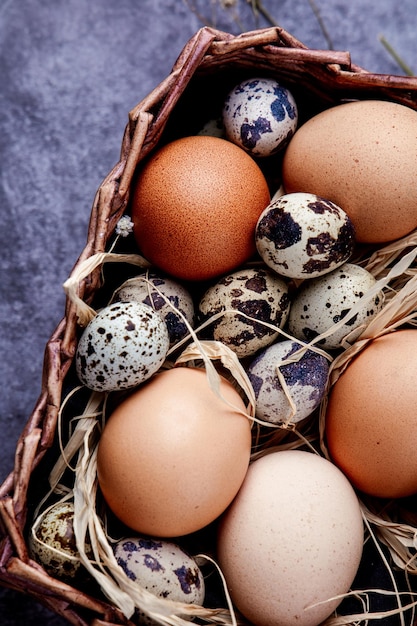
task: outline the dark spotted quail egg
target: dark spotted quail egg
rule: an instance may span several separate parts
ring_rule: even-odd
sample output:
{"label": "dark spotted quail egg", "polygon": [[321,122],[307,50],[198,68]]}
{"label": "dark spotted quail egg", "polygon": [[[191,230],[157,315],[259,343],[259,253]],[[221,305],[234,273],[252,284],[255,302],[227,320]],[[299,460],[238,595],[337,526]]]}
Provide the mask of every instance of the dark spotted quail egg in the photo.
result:
{"label": "dark spotted quail egg", "polygon": [[[347,263],[324,276],[306,281],[300,286],[292,302],[288,323],[289,332],[297,338],[307,342],[328,331],[328,336],[324,336],[318,340],[318,345],[327,349],[335,349],[353,342],[382,307],[384,303],[384,294],[379,290],[361,303],[361,299],[374,287],[376,280],[371,273],[357,264]],[[341,322],[349,313],[353,306],[359,306],[359,310],[352,316],[347,318],[345,323],[332,330],[334,325]]]}
{"label": "dark spotted quail egg", "polygon": [[223,108],[223,121],[226,137],[255,157],[265,157],[276,153],[284,148],[295,133],[298,121],[298,112],[296,103],[290,91],[274,79],[255,77],[244,81],[234,87],[226,97]]}
{"label": "dark spotted quail egg", "polygon": [[295,341],[290,339],[279,341],[260,352],[248,366],[247,373],[253,387],[256,399],[256,416],[263,421],[274,423],[294,424],[311,415],[318,406],[325,392],[329,369],[329,361],[324,355],[310,349],[299,352],[303,345]]}
{"label": "dark spotted quail egg", "polygon": [[293,193],[280,196],[263,211],[258,220],[255,233],[257,251],[265,264],[281,275],[297,279],[310,278],[322,275],[338,267],[351,257],[355,244],[355,237],[353,224],[343,209],[330,201],[308,193]]}
{"label": "dark spotted quail egg", "polygon": [[152,273],[146,272],[126,281],[115,293],[113,300],[125,302],[141,302],[150,306],[162,316],[167,326],[171,347],[189,333],[184,318],[192,328],[194,321],[194,304],[191,295],[184,286],[175,280]]}
{"label": "dark spotted quail egg", "polygon": [[89,388],[96,391],[114,391],[131,388],[145,381],[160,368],[166,357],[169,347],[169,337],[167,327],[161,316],[148,305],[136,302],[116,302],[105,307],[89,322],[80,339],[76,354],[76,372],[82,383]]}
{"label": "dark spotted quail egg", "polygon": [[[282,328],[287,320],[290,304],[287,283],[275,273],[264,268],[249,268],[234,272],[223,277],[206,291],[199,303],[199,310],[203,321],[216,316],[209,327],[212,338],[225,344],[239,357],[245,357],[253,355],[258,350],[271,344],[277,337],[279,332],[276,328]],[[273,325],[273,329],[264,324]]]}
{"label": "dark spotted quail egg", "polygon": [[32,528],[29,538],[29,546],[32,557],[43,566],[47,573],[62,580],[68,580],[74,578],[78,573],[81,566],[73,528],[74,508],[72,502],[62,502],[52,506],[38,519]]}
{"label": "dark spotted quail egg", "polygon": [[147,537],[130,537],[118,541],[114,547],[115,558],[120,566],[131,580],[136,582],[152,594],[169,600],[192,604],[202,605],[205,597],[205,584],[203,574],[193,557],[186,552],[178,545],[171,541]]}

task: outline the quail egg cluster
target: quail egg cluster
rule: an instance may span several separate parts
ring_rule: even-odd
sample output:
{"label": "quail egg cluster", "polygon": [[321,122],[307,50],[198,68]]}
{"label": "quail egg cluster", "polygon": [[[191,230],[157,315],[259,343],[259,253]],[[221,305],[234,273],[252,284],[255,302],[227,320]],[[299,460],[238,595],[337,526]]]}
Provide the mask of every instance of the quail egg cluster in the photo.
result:
{"label": "quail egg cluster", "polygon": [[[110,540],[116,563],[127,579],[161,599],[203,607],[207,600],[205,570],[182,538],[208,533],[210,554],[221,544],[229,524],[243,534],[232,549],[260,533],[240,497],[248,491],[256,509],[260,483],[264,492],[262,508],[255,511],[264,528],[275,530],[262,535],[262,549],[268,556],[275,538],[291,536],[298,546],[299,511],[311,510],[310,503],[323,513],[322,496],[326,479],[318,476],[314,491],[302,492],[302,472],[292,475],[288,508],[275,501],[267,464],[280,466],[274,444],[289,436],[310,443],[303,428],[319,431],[320,410],[328,391],[332,361],[353,344],[384,307],[387,293],[365,264],[357,235],[357,215],[349,209],[349,181],[340,180],[337,194],[323,193],[320,184],[293,184],[288,157],[304,124],[314,131],[314,118],[300,125],[299,108],[289,86],[265,76],[252,76],[234,85],[196,135],[183,136],[154,149],[137,169],[124,218],[129,218],[129,230],[116,230],[145,260],[147,269],[120,275],[86,327],[81,329],[73,366],[78,383],[100,395],[107,412],[98,426],[96,465],[97,483],[102,509],[117,527],[117,539]],[[355,559],[340,587],[329,581],[328,570],[344,569],[339,562],[328,562],[322,571],[309,551],[304,551],[299,586],[293,593],[305,604],[325,605],[327,597],[342,598],[353,581],[362,547],[362,520],[355,492],[343,481],[348,493],[347,515],[356,521],[339,533],[340,523],[331,525],[342,555],[355,545]],[[74,508],[67,502],[48,511],[32,530],[31,556],[63,580],[81,567],[72,530]],[[262,562],[243,572],[228,565],[229,547],[221,554],[226,570],[236,577],[236,599],[243,580],[250,580],[249,587],[260,590],[263,568]],[[222,353],[216,389],[193,349],[203,344]],[[314,524],[303,511],[303,532],[313,544],[311,554],[322,554],[328,534],[324,521]],[[323,597],[305,598],[309,583],[304,573],[313,569],[327,591]],[[329,616],[324,608],[317,623],[305,621],[303,611],[290,618],[301,626],[316,626]],[[278,622],[271,611],[265,619],[249,612],[246,616],[256,626]],[[257,457],[265,440],[272,450],[267,462]],[[272,511],[284,512],[285,532],[277,527]],[[281,459],[292,467],[294,452],[290,445]],[[150,625],[156,623],[138,609],[138,623]],[[340,470],[326,461],[331,472],[336,484],[340,479]],[[232,381],[230,362],[240,371],[241,379]],[[278,559],[271,559],[271,580],[275,579]],[[316,456],[303,451],[307,468]],[[161,502],[163,524],[156,523]],[[186,366],[183,350],[193,353]],[[283,493],[289,481],[281,474]],[[296,567],[288,555],[285,567]],[[296,166],[303,169],[302,150]],[[235,549],[238,564],[244,551]],[[211,516],[202,516],[203,502]],[[309,179],[316,183],[322,171]]]}

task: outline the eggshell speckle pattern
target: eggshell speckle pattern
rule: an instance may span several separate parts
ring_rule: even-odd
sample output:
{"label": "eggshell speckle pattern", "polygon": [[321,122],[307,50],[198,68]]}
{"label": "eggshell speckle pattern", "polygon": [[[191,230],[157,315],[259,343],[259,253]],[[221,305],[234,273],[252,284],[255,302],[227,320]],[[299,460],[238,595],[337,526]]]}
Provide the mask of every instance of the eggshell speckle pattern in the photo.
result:
{"label": "eggshell speckle pattern", "polygon": [[296,450],[287,450],[267,454],[252,462],[240,492],[223,518],[219,530],[217,546],[218,559],[235,605],[251,623],[260,626],[283,623],[287,626],[318,626],[332,613],[341,601],[338,595],[348,592],[358,570],[362,554],[364,533],[361,511],[357,496],[344,474],[330,462],[315,453]]}
{"label": "eggshell speckle pattern", "polygon": [[85,329],[80,339],[76,354],[76,372],[82,383],[89,388],[96,391],[113,391],[131,388],[146,380],[159,369],[166,357],[169,347],[169,337],[167,327],[160,315],[146,304],[134,302],[117,302],[107,306],[97,313]]}
{"label": "eggshell speckle pattern", "polygon": [[125,282],[117,291],[113,299],[120,302],[141,302],[151,307],[161,315],[167,326],[171,346],[187,335],[188,331],[184,318],[192,328],[194,324],[194,304],[191,295],[183,285],[172,279],[164,277],[154,273],[144,273]]}
{"label": "eggshell speckle pattern", "polygon": [[205,597],[205,585],[202,573],[195,560],[178,545],[174,542],[148,537],[130,537],[118,541],[114,547],[114,553],[117,561],[128,577],[150,592],[159,597],[174,601],[202,605]]}
{"label": "eggshell speckle pattern", "polygon": [[355,244],[355,236],[353,224],[342,208],[327,200],[313,194],[305,193],[294,193],[283,195],[269,205],[262,213],[257,223],[255,236],[258,253],[266,264],[279,274],[293,278],[309,278],[316,277],[335,269],[351,257]]}
{"label": "eggshell speckle pattern", "polygon": [[138,174],[132,195],[132,217],[134,237],[143,256],[161,271],[177,279],[191,281],[211,280],[231,271],[248,261],[255,253],[254,229],[259,216],[270,200],[269,185],[261,169],[254,159],[238,146],[225,139],[208,135],[182,137],[163,145],[150,156]]}
{"label": "eggshell speckle pattern", "polygon": [[[302,348],[301,344],[291,340],[282,340],[268,347],[256,356],[247,369],[247,373],[254,390],[256,399],[256,416],[264,421],[275,423],[296,423],[310,415],[318,406],[325,392],[329,368],[329,361],[325,356],[310,349],[296,354]],[[282,374],[287,392],[285,391],[277,374],[277,367]],[[294,411],[286,394],[288,393],[295,406]],[[281,364],[292,358],[293,362]]]}
{"label": "eggshell speckle pattern", "polygon": [[[261,323],[264,322],[279,328],[283,327],[288,317],[290,302],[288,292],[288,287],[285,281],[269,270],[262,268],[249,268],[232,273],[222,278],[205,292],[199,303],[199,310],[204,320],[223,312],[210,326],[210,331],[213,339],[224,343],[239,357],[244,357],[252,355],[258,350],[271,344],[278,337],[278,332]],[[240,312],[257,320],[245,318]]]}
{"label": "eggshell speckle pattern", "polygon": [[[300,340],[310,341],[329,330],[335,324],[341,321],[375,284],[376,280],[370,272],[358,265],[351,263],[346,263],[325,276],[313,279],[302,284],[292,302],[288,323],[289,332]],[[364,301],[363,307],[342,325],[327,336],[318,340],[318,345],[327,349],[335,349],[341,347],[345,343],[350,344],[357,338],[367,324],[382,308],[384,301],[384,294],[379,290],[368,302]]]}
{"label": "eggshell speckle pattern", "polygon": [[81,566],[73,528],[74,508],[71,502],[57,503],[47,510],[33,529],[29,539],[29,546],[32,557],[43,566],[49,574],[62,580],[70,580],[76,576]]}
{"label": "eggshell speckle pattern", "polygon": [[223,121],[226,137],[255,157],[265,157],[276,153],[284,148],[295,133],[298,121],[298,112],[296,103],[290,91],[273,79],[256,77],[242,82],[230,91],[225,100],[223,110]]}

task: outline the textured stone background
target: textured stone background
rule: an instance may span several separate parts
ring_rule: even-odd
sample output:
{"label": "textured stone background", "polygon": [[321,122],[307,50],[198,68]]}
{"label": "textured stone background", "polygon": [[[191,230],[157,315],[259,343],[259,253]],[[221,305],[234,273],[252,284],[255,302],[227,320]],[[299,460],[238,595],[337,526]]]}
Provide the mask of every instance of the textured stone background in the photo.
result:
{"label": "textured stone background", "polygon": [[[0,4],[0,220],[0,383],[1,387],[0,420],[2,439],[0,458],[0,482],[12,468],[16,440],[36,401],[40,388],[44,346],[63,313],[64,300],[62,286],[85,242],[90,209],[96,189],[117,160],[128,111],[158,84],[168,73],[186,41],[205,23],[233,33],[271,25],[262,15],[255,16],[252,6],[245,0],[226,3],[212,0],[3,0]],[[353,62],[373,71],[387,73],[403,73],[398,64],[382,45],[378,37],[381,33],[417,73],[416,0],[314,0],[264,0],[263,5],[276,22],[312,48],[333,48],[351,52]],[[4,626],[45,624],[57,626],[67,623],[43,609],[31,600],[7,589],[0,592],[0,623]]]}

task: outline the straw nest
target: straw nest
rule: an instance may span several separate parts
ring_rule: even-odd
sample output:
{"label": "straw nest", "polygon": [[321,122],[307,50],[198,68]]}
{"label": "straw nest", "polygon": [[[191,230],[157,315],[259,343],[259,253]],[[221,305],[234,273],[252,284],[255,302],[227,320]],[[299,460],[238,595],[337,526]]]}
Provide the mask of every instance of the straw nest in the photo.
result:
{"label": "straw nest", "polygon": [[[120,159],[99,187],[92,208],[87,243],[65,285],[67,300],[65,314],[46,346],[42,389],[37,403],[17,443],[14,468],[0,489],[0,581],[6,586],[30,595],[75,625],[138,624],[135,614],[137,608],[163,624],[186,624],[191,617],[202,623],[232,624],[240,621],[224,589],[225,607],[214,608],[172,603],[156,597],[129,580],[116,564],[106,527],[96,511],[95,498],[97,492],[95,447],[106,409],[107,395],[95,392],[87,393],[75,380],[71,369],[81,328],[96,314],[96,295],[106,287],[106,268],[120,262],[125,267],[148,268],[146,259],[126,248],[123,227],[129,212],[129,197],[133,176],[138,165],[158,144],[162,138],[170,137],[176,127],[187,133],[187,105],[203,90],[214,103],[238,78],[260,73],[280,79],[315,112],[346,100],[378,98],[392,100],[417,110],[417,78],[373,74],[353,65],[348,52],[309,49],[281,28],[269,28],[236,36],[203,27],[184,47],[169,76],[130,112],[121,147]],[[353,345],[342,352],[331,364],[330,386],[352,357],[372,339],[401,324],[414,324],[417,299],[415,264],[417,233],[412,233],[405,238],[376,250],[358,261],[377,278],[377,287],[387,290],[386,305]],[[80,559],[93,584],[76,586],[52,577],[30,556],[29,541],[40,514],[55,501],[74,501],[75,512],[74,525]],[[386,546],[396,567],[412,575],[416,570],[414,556],[416,525],[412,515],[399,522],[389,509],[384,514],[362,502],[364,518],[375,539]],[[198,333],[190,329],[192,341],[178,359],[183,363],[202,361],[215,385],[216,369],[212,364],[218,359],[246,396],[250,414],[255,415],[253,391],[237,359],[221,345],[199,340]],[[265,440],[265,447],[322,444],[323,410],[317,428],[299,436],[288,429],[275,429]],[[216,567],[209,555],[200,554],[200,561]],[[351,616],[350,621],[362,621],[360,616]]]}

